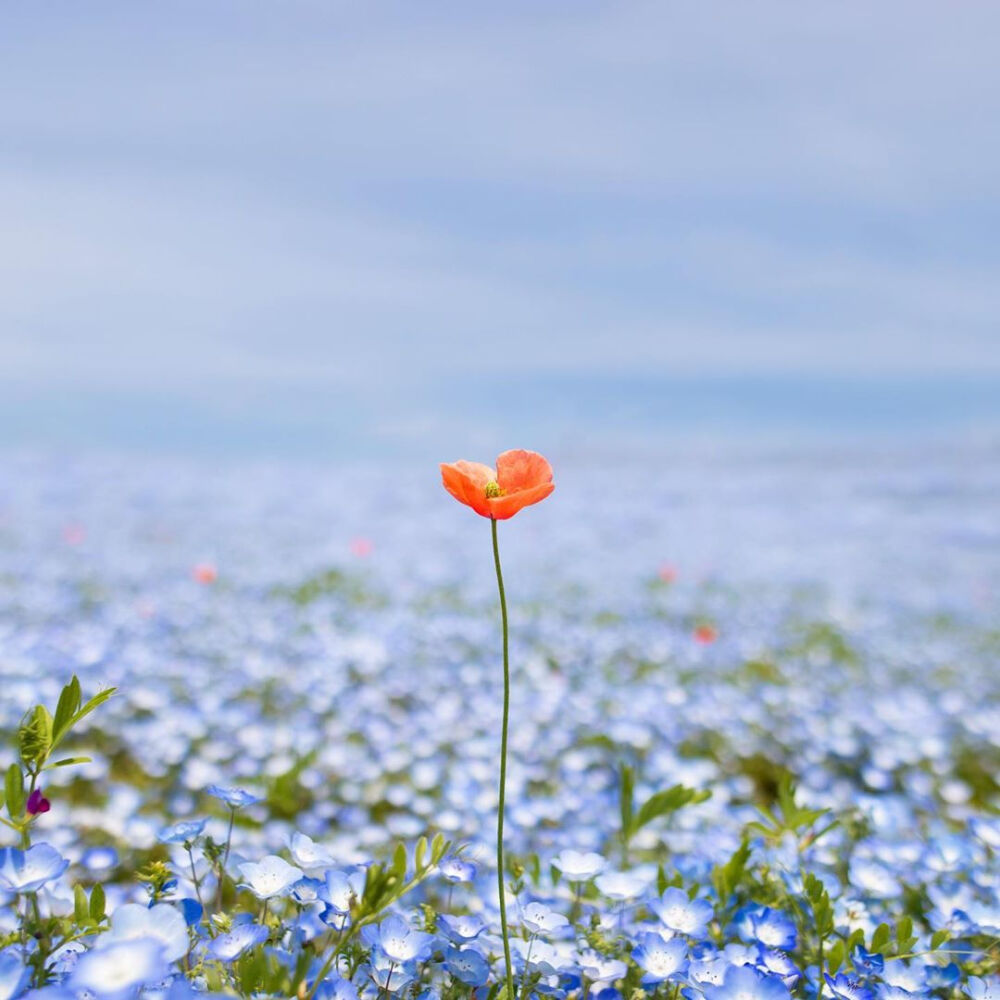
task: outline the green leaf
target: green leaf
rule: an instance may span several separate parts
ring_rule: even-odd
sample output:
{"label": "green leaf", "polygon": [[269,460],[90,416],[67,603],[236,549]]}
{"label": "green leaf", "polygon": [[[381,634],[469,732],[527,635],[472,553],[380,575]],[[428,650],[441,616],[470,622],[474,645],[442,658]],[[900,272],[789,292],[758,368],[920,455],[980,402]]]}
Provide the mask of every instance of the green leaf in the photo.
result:
{"label": "green leaf", "polygon": [[938,930],[931,936],[930,947],[932,951],[938,949],[951,938],[948,930]]}
{"label": "green leaf", "polygon": [[73,717],[79,708],[81,700],[81,691],[79,681],[75,674],[63,689],[59,698],[53,722],[52,735],[53,745],[59,742],[72,723]]}
{"label": "green leaf", "polygon": [[12,820],[19,820],[24,813],[25,803],[23,776],[20,766],[15,763],[9,766],[5,776],[5,798],[8,814]]}
{"label": "green leaf", "polygon": [[890,940],[890,930],[887,924],[881,923],[873,933],[870,947],[868,950],[874,953],[881,953]]}
{"label": "green leaf", "polygon": [[662,863],[658,865],[657,874],[657,893],[662,896],[662,895],[667,889],[669,882],[663,865]]}
{"label": "green leaf", "polygon": [[827,953],[826,959],[829,971],[834,974],[839,970],[845,961],[846,953],[846,947],[843,940],[837,940],[831,947]]}
{"label": "green leaf", "polygon": [[711,794],[707,791],[700,791],[681,785],[676,785],[668,789],[654,794],[642,805],[634,821],[634,829],[638,830],[654,819],[675,811],[689,804],[705,801]]}
{"label": "green leaf", "polygon": [[901,951],[912,936],[913,920],[909,915],[905,915],[898,921],[896,929],[896,937],[897,945]]}
{"label": "green leaf", "polygon": [[427,847],[427,842],[426,837],[420,837],[417,842],[414,853],[414,864],[417,872],[423,871],[425,867],[424,863]]}
{"label": "green leaf", "polygon": [[634,771],[630,766],[622,764],[620,771],[620,804],[622,839],[626,842],[630,839],[633,831],[634,789]]}
{"label": "green leaf", "polygon": [[392,869],[394,874],[401,879],[405,877],[407,865],[407,853],[404,843],[398,843],[394,852]]}
{"label": "green leaf", "polygon": [[91,918],[98,923],[104,919],[106,903],[105,896],[105,892],[102,885],[99,883],[94,885],[91,894],[89,908],[89,914]]}
{"label": "green leaf", "polygon": [[85,891],[83,887],[79,885],[75,885],[73,890],[74,896],[74,919],[76,924],[82,926],[87,922],[89,915],[89,911],[87,899]]}
{"label": "green leaf", "polygon": [[90,763],[92,759],[85,756],[65,758],[46,764],[44,770],[84,763]]}
{"label": "green leaf", "polygon": [[717,866],[713,869],[711,877],[714,888],[721,904],[725,905],[745,876],[751,852],[749,839],[745,835],[741,845],[726,864]]}

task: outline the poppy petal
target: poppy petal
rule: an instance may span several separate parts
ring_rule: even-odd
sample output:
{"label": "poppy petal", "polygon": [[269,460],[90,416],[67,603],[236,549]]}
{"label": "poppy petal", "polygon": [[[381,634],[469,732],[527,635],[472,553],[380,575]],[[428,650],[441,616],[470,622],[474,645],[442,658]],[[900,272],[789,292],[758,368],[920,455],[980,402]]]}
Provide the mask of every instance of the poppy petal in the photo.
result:
{"label": "poppy petal", "polygon": [[508,519],[525,507],[535,504],[549,496],[553,491],[555,487],[552,482],[545,482],[535,486],[488,500],[490,516],[498,520]]}
{"label": "poppy petal", "polygon": [[497,460],[497,482],[504,492],[510,494],[552,482],[553,474],[549,462],[537,452],[516,449],[502,453]]}
{"label": "poppy petal", "polygon": [[494,472],[490,467],[477,463],[461,461],[451,464],[441,463],[442,482],[448,492],[458,501],[471,507],[482,516],[490,516],[485,493],[486,484],[494,478]]}

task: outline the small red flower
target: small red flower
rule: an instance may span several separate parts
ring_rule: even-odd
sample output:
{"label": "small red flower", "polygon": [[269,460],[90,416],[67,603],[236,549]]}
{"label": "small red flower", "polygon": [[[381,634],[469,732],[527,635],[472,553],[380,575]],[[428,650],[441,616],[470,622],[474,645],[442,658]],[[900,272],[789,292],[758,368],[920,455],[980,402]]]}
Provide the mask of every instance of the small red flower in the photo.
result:
{"label": "small red flower", "polygon": [[442,480],[447,491],[460,502],[469,506],[482,516],[497,520],[508,519],[525,507],[539,502],[549,496],[554,489],[552,470],[548,461],[536,452],[521,450],[509,450],[497,457],[496,470],[483,464],[465,461],[441,465]]}
{"label": "small red flower", "polygon": [[694,629],[693,636],[696,642],[706,645],[715,642],[718,637],[717,631],[715,627],[709,624],[701,624]]}
{"label": "small red flower", "polygon": [[213,584],[217,580],[218,574],[216,567],[210,563],[199,563],[193,567],[192,572],[193,579],[200,584],[207,585]]}
{"label": "small red flower", "polygon": [[51,809],[51,803],[43,795],[41,789],[35,789],[28,797],[26,805],[26,811],[28,815],[36,815],[46,813]]}
{"label": "small red flower", "polygon": [[658,577],[661,582],[665,584],[670,584],[676,581],[678,574],[676,568],[669,564],[662,564],[658,572]]}
{"label": "small red flower", "polygon": [[372,554],[374,546],[370,539],[363,537],[355,537],[350,544],[350,548],[353,555],[360,558],[365,558]]}

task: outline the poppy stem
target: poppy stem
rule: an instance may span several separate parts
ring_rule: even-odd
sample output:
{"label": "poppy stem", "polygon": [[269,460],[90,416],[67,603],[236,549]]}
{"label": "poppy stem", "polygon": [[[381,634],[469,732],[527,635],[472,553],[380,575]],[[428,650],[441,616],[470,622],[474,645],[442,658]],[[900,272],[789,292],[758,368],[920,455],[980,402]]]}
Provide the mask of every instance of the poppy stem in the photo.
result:
{"label": "poppy stem", "polygon": [[503,839],[509,718],[510,686],[508,637],[508,616],[498,544],[497,521],[491,517],[492,540],[502,619],[503,677],[503,703],[499,787],[499,799],[497,819],[497,865],[499,900],[506,975],[506,1000],[514,1000],[513,977],[506,908],[504,877],[504,854]]}

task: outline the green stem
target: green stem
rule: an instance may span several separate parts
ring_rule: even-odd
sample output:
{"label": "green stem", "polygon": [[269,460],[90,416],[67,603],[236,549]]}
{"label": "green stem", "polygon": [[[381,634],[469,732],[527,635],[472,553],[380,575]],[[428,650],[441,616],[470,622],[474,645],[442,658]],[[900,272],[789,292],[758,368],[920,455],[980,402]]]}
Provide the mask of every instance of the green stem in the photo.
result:
{"label": "green stem", "polygon": [[508,617],[498,543],[497,523],[495,518],[491,518],[492,540],[502,619],[503,675],[503,704],[499,788],[499,799],[497,819],[497,865],[499,900],[506,975],[506,1000],[514,1000],[512,965],[507,920],[504,879],[504,857],[503,840],[509,717],[510,684],[508,629]]}

